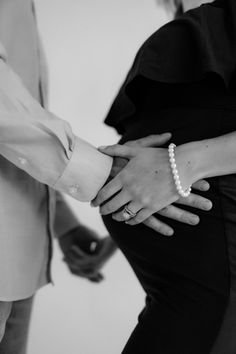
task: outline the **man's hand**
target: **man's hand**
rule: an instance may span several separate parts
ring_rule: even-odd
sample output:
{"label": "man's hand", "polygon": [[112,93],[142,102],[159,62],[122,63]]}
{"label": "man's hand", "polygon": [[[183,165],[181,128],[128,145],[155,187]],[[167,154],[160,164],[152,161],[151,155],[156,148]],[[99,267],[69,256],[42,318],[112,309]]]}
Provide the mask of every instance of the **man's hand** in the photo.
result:
{"label": "man's hand", "polygon": [[116,246],[110,237],[99,239],[96,233],[83,225],[79,225],[78,227],[65,235],[59,238],[59,243],[61,248],[64,255],[64,259],[72,273],[81,277],[83,277],[93,282],[99,282],[103,280],[103,276],[100,271],[104,264],[106,263],[116,250]]}
{"label": "man's hand", "polygon": [[[176,220],[180,222],[192,225],[196,225],[199,221],[199,217],[194,214],[177,207],[173,205],[170,205],[157,212],[160,213],[159,214],[168,218]],[[167,134],[149,136],[144,138],[133,141],[127,142],[125,145],[132,148],[141,147],[155,147],[160,146],[165,143],[171,138],[171,134],[167,133]],[[198,195],[191,193],[190,197],[186,198],[180,198],[175,203],[189,206],[198,209],[202,210],[207,211],[211,209],[212,205],[211,201]],[[171,236],[174,231],[169,225],[159,220],[153,216],[149,216],[143,223],[147,226],[162,234],[166,236]],[[109,181],[120,173],[120,172],[127,164],[129,160],[125,158],[121,157],[114,157],[112,170],[110,176]],[[200,191],[206,191],[210,188],[209,183],[203,180],[200,180],[193,185],[193,188]],[[124,221],[122,211],[118,211],[113,213],[113,218],[117,221]],[[100,205],[99,199],[95,199],[92,205]]]}

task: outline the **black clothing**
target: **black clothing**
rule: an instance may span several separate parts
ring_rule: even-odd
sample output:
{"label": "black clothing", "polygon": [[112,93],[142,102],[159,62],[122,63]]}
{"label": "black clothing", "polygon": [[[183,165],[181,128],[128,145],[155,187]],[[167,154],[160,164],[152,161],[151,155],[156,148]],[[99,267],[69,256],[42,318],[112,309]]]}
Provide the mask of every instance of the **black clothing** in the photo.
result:
{"label": "black clothing", "polygon": [[[148,296],[149,301],[141,316],[138,324],[124,350],[123,354],[209,354],[219,332],[229,297],[230,286],[236,290],[236,174],[209,179],[211,189],[203,194],[213,202],[213,209],[209,212],[198,211],[201,221],[197,226],[191,226],[160,217],[175,229],[174,237],[164,237],[143,225],[131,226],[116,222],[108,215],[104,219],[106,226],[127,258]],[[106,123],[115,127],[122,135],[121,143],[152,134],[172,131],[172,141],[177,145],[192,141],[215,137],[236,130],[236,101],[235,78],[236,52],[236,0],[218,0],[211,4],[204,5],[185,14],[180,18],[166,25],[149,38],[139,51],[132,68],[106,119]]]}
{"label": "black clothing", "polygon": [[[202,194],[214,203],[211,212],[196,211],[202,221],[196,226],[190,226],[171,220],[165,221],[176,230],[174,236],[169,238],[162,236],[143,225],[129,227],[124,223],[117,223],[110,216],[103,218],[110,233],[129,261],[148,296],[150,301],[142,315],[140,323],[132,336],[124,353],[161,354],[208,354],[220,328],[227,303],[229,289],[228,258],[226,246],[226,238],[231,244],[230,252],[232,259],[236,260],[236,175],[213,178],[209,180],[211,187],[209,191]],[[194,86],[189,85],[186,91],[178,84],[178,89],[170,95],[171,89],[168,95],[171,103],[169,108],[156,110],[155,105],[158,90],[152,85],[145,89],[145,94],[138,110],[124,126],[126,131],[122,138],[121,143],[151,134],[162,133],[168,131],[173,132],[172,141],[178,145],[186,142],[214,137],[236,129],[236,97],[232,99],[233,105],[226,110],[223,103],[219,107],[220,99],[214,104],[216,94],[210,93],[207,100],[203,84]],[[232,270],[236,280],[235,265],[232,261]],[[185,96],[187,103],[178,99]]]}
{"label": "black clothing", "polygon": [[[209,4],[205,4],[196,9],[187,12],[177,19],[162,27],[147,40],[140,49],[136,57],[133,65],[126,79],[117,96],[105,121],[105,123],[116,128],[120,134],[124,132],[123,122],[134,113],[137,108],[138,100],[135,95],[137,90],[143,92],[142,87],[138,82],[139,78],[144,78],[162,84],[164,83],[169,84],[198,82],[207,77],[213,77],[221,86],[232,87],[235,73],[236,59],[236,1],[232,0],[218,0]],[[156,105],[157,110],[162,103],[161,100],[157,98]]]}

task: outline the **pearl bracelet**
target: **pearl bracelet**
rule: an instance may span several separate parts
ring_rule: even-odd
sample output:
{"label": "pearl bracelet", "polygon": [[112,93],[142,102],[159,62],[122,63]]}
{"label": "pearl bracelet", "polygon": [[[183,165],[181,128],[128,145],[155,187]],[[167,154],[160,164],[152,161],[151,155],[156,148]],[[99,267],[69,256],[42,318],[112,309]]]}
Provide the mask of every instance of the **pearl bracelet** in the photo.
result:
{"label": "pearl bracelet", "polygon": [[176,163],[174,149],[175,151],[176,145],[172,143],[171,143],[168,148],[169,158],[170,163],[173,176],[175,183],[175,184],[177,191],[181,197],[185,197],[185,198],[189,196],[191,192],[191,187],[192,186],[188,187],[185,191],[182,187],[180,180],[179,174],[178,172]]}

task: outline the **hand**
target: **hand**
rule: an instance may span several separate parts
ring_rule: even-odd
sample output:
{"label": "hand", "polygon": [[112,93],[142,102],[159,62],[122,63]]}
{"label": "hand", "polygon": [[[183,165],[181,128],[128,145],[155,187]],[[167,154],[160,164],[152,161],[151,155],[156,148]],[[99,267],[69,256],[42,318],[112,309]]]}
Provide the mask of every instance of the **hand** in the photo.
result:
{"label": "hand", "polygon": [[[200,220],[197,215],[172,205],[170,205],[157,213],[167,218],[172,219],[184,223],[192,225],[197,225]],[[165,143],[171,138],[171,134],[167,133],[159,136],[154,135],[132,141],[128,141],[124,146],[138,147],[136,146],[149,147],[159,146]],[[203,197],[196,194],[191,193],[190,198],[180,198],[176,203],[189,206],[198,209],[206,211],[210,210],[212,207],[211,201]],[[151,216],[143,222],[146,226],[151,228],[155,231],[165,236],[169,236],[173,235],[174,231],[169,225],[161,221],[155,216]],[[114,157],[112,169],[108,181],[111,181],[127,164],[129,160],[125,158],[119,157]],[[209,190],[210,186],[208,182],[204,180],[200,180],[193,185],[193,188],[200,191],[205,191]],[[113,219],[117,221],[124,221],[123,215],[123,211],[121,211],[112,215]]]}
{"label": "hand", "polygon": [[103,280],[103,276],[100,271],[102,266],[105,264],[115,251],[116,247],[114,243],[109,236],[103,239],[99,239],[95,232],[80,224],[78,227],[59,239],[60,246],[64,254],[64,258],[71,272],[76,275],[83,277],[93,282],[99,282]]}
{"label": "hand", "polygon": [[[142,138],[139,139],[126,142],[124,145],[127,146],[135,148],[142,147],[157,147],[163,145],[169,141],[171,137],[171,133],[163,133],[165,134],[156,135],[152,135]],[[128,158],[117,156],[116,155],[113,159],[113,163],[112,167],[108,181],[112,180],[127,164],[129,160]],[[93,201],[92,204],[93,206]]]}
{"label": "hand", "polygon": [[[160,214],[175,220],[194,225],[199,222],[199,218],[195,215],[186,211],[180,209],[172,205],[170,205],[159,211],[159,215]],[[191,194],[189,198],[181,198],[177,200],[177,203],[186,205],[205,210],[210,210],[212,206],[210,201],[202,197],[197,195]],[[173,230],[169,226],[160,221],[156,218],[154,216],[150,216],[143,222],[148,226],[152,228],[156,231],[165,235],[173,235]],[[129,143],[125,145],[138,149],[138,146],[142,145],[142,147],[149,146],[154,146],[161,142],[160,141],[161,136],[152,136],[145,138]],[[197,182],[192,186],[196,189],[201,190],[209,190],[209,185],[206,181],[202,181]],[[113,218],[118,221],[124,221],[123,214],[123,210],[122,212],[114,213]],[[118,162],[121,161],[120,166],[121,168],[127,164],[129,156],[121,153],[122,156],[126,158],[125,160],[119,158]],[[101,213],[107,213],[107,208],[109,213],[109,208],[112,204],[109,202],[101,207]],[[98,198],[102,198],[99,192],[97,199],[93,203],[96,205],[103,202],[107,198],[104,196],[102,196],[103,200]],[[117,166],[113,168],[112,175],[119,174],[120,170]],[[130,224],[136,224],[140,222],[135,218],[127,222]],[[173,183],[171,171],[169,171],[171,175],[171,182]],[[133,207],[128,206],[131,210],[134,210]],[[148,168],[149,172],[151,170],[150,165]],[[134,180],[131,181],[134,187]],[[108,149],[112,149],[115,147],[111,147]],[[119,146],[119,149],[124,147]],[[138,144],[140,140],[141,144]],[[118,153],[114,154],[118,156]],[[179,198],[178,194],[176,197]],[[157,183],[155,180],[155,184]],[[124,202],[124,204],[128,204]],[[116,157],[115,162],[116,164]],[[169,161],[168,166],[169,168]]]}

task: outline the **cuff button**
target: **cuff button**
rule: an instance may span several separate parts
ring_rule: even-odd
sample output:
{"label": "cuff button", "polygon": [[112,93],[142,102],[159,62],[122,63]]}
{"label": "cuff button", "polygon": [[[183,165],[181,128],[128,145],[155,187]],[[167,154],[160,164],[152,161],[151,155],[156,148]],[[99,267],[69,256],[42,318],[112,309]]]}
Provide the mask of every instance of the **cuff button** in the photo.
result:
{"label": "cuff button", "polygon": [[18,159],[21,165],[26,165],[27,164],[27,160],[25,158],[21,157],[18,158]]}
{"label": "cuff button", "polygon": [[69,193],[72,195],[74,195],[78,193],[79,189],[79,185],[76,184],[76,185],[71,186],[69,189]]}

